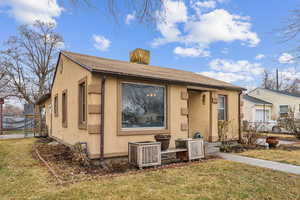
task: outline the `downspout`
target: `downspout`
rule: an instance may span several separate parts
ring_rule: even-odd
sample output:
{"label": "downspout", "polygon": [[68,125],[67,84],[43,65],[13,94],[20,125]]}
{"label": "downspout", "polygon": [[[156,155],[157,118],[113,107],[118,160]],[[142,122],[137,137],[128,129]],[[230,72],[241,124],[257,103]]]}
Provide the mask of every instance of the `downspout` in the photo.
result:
{"label": "downspout", "polygon": [[240,91],[238,97],[238,126],[239,138],[239,142],[242,142],[242,138],[241,127],[241,97],[242,91]]}
{"label": "downspout", "polygon": [[101,164],[104,159],[104,117],[105,101],[105,88],[106,76],[104,76],[102,77],[101,86],[101,105],[100,110],[101,108],[100,115],[101,113],[100,122],[100,158]]}

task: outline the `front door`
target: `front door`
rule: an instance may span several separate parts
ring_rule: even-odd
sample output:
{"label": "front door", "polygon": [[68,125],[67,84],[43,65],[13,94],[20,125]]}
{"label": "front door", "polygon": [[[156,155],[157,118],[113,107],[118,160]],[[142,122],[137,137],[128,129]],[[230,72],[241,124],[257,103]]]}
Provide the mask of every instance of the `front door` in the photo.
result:
{"label": "front door", "polygon": [[189,127],[189,137],[192,137],[199,131],[206,141],[208,141],[209,137],[209,133],[210,127],[209,122],[210,124],[210,119],[209,115],[210,109],[209,102],[210,104],[209,97],[209,92],[200,91],[196,91],[192,90],[193,91],[189,91],[188,109],[189,111],[188,119]]}

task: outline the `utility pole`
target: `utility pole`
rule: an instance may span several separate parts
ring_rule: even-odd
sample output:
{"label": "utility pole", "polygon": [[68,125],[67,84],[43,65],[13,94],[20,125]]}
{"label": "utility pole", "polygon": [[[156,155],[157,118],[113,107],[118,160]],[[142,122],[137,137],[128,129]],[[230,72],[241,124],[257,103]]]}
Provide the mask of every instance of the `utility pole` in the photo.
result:
{"label": "utility pole", "polygon": [[278,67],[276,70],[276,90],[278,91],[279,90],[279,86],[278,73]]}
{"label": "utility pole", "polygon": [[4,99],[2,98],[0,98],[0,135],[4,134],[3,133],[3,109]]}

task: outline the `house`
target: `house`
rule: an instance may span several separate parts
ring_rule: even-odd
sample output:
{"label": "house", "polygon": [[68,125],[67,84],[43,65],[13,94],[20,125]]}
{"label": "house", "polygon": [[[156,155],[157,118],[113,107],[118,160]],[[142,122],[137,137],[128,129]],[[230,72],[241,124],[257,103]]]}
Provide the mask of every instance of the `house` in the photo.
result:
{"label": "house", "polygon": [[294,110],[296,118],[300,118],[300,94],[297,94],[281,91],[270,89],[260,88],[256,88],[248,93],[247,95],[243,95],[243,120],[246,120],[250,122],[269,122],[277,119],[281,116],[283,116],[287,114],[290,108]]}
{"label": "house", "polygon": [[[240,95],[243,88],[191,72],[142,64],[141,59],[137,59],[138,63],[115,60],[62,51],[59,56],[51,90],[51,95],[38,101],[37,105],[45,110],[46,122],[48,129],[49,136],[66,144],[74,144],[78,142],[86,142],[90,158],[107,158],[127,155],[128,142],[148,141],[154,140],[154,134],[171,134],[170,146],[174,147],[175,139],[191,137],[197,132],[201,132],[206,141],[218,141],[218,120],[227,120],[231,122],[230,131],[233,139],[238,139],[240,135]],[[138,49],[134,51],[144,51]]]}

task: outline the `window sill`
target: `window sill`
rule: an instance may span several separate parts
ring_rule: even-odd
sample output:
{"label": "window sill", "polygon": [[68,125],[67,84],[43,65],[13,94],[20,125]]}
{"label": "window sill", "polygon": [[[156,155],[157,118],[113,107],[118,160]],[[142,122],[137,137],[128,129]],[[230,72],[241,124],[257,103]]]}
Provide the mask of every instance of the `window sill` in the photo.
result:
{"label": "window sill", "polygon": [[166,134],[170,134],[170,131],[167,129],[162,129],[160,130],[154,129],[152,130],[131,130],[125,131],[119,130],[117,135],[120,136],[124,136],[141,135],[149,135]]}

